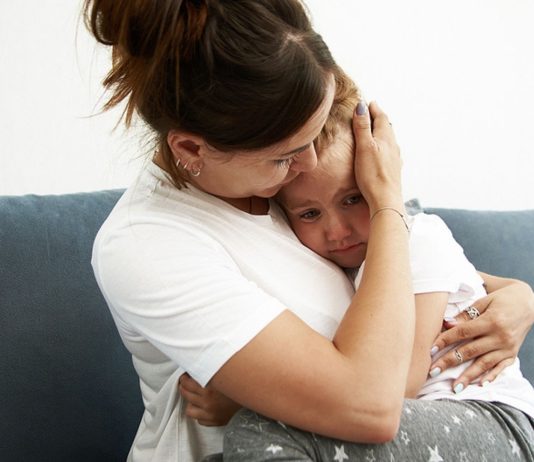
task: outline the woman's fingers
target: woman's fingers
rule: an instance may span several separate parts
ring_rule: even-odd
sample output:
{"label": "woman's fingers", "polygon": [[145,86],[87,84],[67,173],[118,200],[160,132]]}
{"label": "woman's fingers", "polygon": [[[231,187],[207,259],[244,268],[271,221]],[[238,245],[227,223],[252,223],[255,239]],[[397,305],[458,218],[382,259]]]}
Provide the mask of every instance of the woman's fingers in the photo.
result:
{"label": "woman's fingers", "polygon": [[445,318],[444,323],[444,328],[449,329],[458,325],[465,322],[471,321],[478,318],[480,315],[484,313],[490,304],[491,298],[486,296],[473,303],[466,309],[453,318]]}
{"label": "woman's fingers", "polygon": [[478,318],[469,322],[463,321],[457,318],[455,326],[439,334],[434,343],[432,353],[434,354],[444,349],[448,346],[470,339],[474,339],[474,338],[488,333],[488,321],[484,318]]}
{"label": "woman's fingers", "polygon": [[385,113],[373,102],[367,107],[364,102],[360,100],[354,113],[353,122],[355,141],[355,169],[356,181],[369,206],[371,212],[381,207],[393,207],[402,212],[403,204],[401,188],[401,170],[402,162],[400,158],[400,151],[396,142],[391,125]]}
{"label": "woman's fingers", "polygon": [[364,101],[360,100],[357,105],[355,111],[353,119],[353,129],[356,140],[357,148],[359,142],[361,146],[367,143],[373,143],[374,141],[371,128],[371,121],[369,113],[369,109]]}
{"label": "woman's fingers", "polygon": [[488,383],[493,382],[502,371],[507,367],[513,364],[515,358],[508,358],[503,360],[485,374],[481,379],[481,385],[483,386]]}
{"label": "woman's fingers", "polygon": [[514,358],[505,358],[504,360],[499,352],[493,352],[479,358],[464,371],[453,383],[453,390],[457,393],[459,393],[465,389],[470,383],[478,382],[480,386],[484,386],[488,383],[493,381],[505,368],[513,363]]}
{"label": "woman's fingers", "polygon": [[387,139],[394,141],[395,137],[391,122],[385,112],[379,107],[377,103],[373,101],[369,106],[369,110],[372,122],[372,131],[374,136],[377,137]]}
{"label": "woman's fingers", "polygon": [[[449,351],[432,363],[430,370],[433,371],[432,375],[442,372],[447,369],[476,358],[480,362],[479,366],[484,367],[481,374],[496,364],[491,362],[491,358],[487,357],[486,355],[494,351],[494,342],[491,338],[481,337],[461,345]],[[499,360],[504,358],[500,357]]]}

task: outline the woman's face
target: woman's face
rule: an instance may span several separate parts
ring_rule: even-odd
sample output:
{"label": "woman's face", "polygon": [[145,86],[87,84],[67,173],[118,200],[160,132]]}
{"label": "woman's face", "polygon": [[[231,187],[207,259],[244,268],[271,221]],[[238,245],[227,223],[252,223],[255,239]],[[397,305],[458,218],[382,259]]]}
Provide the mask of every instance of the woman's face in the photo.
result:
{"label": "woman's face", "polygon": [[202,158],[202,167],[200,176],[191,179],[194,184],[205,191],[222,198],[242,198],[254,196],[267,198],[275,195],[282,187],[290,182],[301,173],[314,169],[317,163],[317,158],[313,144],[313,140],[318,136],[326,120],[333,101],[335,90],[335,84],[332,76],[328,83],[326,94],[322,104],[299,131],[290,137],[272,146],[259,150],[244,152],[235,152],[230,155],[215,150],[205,145],[200,147]]}

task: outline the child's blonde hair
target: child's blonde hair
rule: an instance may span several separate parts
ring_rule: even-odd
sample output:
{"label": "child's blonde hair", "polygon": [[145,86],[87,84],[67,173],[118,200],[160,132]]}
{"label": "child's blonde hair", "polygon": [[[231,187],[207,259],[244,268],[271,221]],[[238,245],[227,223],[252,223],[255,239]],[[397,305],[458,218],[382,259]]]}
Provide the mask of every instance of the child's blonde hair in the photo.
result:
{"label": "child's blonde hair", "polygon": [[350,77],[339,68],[335,74],[336,90],[334,101],[326,122],[321,132],[314,142],[316,150],[318,153],[325,149],[332,144],[339,132],[340,127],[346,126],[350,128],[354,110],[361,97],[359,89]]}

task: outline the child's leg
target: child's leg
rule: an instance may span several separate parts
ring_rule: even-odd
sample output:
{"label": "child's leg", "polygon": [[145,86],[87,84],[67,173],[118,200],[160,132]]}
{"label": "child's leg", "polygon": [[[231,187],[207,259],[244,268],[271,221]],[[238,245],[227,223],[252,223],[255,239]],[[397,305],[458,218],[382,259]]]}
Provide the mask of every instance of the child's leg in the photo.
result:
{"label": "child's leg", "polygon": [[239,411],[227,427],[224,446],[224,459],[232,462],[251,461],[259,462],[264,461],[331,461],[335,462],[356,461],[374,462],[407,461],[417,462],[438,461],[478,462],[527,461],[534,461],[534,430],[530,421],[523,413],[504,405],[474,401],[462,401],[442,400],[438,401],[406,400],[404,407],[400,429],[394,441],[382,444],[355,444],[323,437],[296,429],[266,418],[247,410]]}

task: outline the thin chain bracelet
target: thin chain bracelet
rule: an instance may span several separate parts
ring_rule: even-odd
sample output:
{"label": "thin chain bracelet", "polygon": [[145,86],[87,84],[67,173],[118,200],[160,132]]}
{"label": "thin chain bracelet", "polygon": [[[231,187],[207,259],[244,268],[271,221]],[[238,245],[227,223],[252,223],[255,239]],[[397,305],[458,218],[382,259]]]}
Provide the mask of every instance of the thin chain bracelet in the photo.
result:
{"label": "thin chain bracelet", "polygon": [[382,207],[375,211],[372,215],[370,219],[370,223],[376,215],[380,212],[384,211],[385,210],[391,210],[397,213],[401,218],[408,232],[410,232],[410,231],[405,215],[395,208],[391,207]]}

